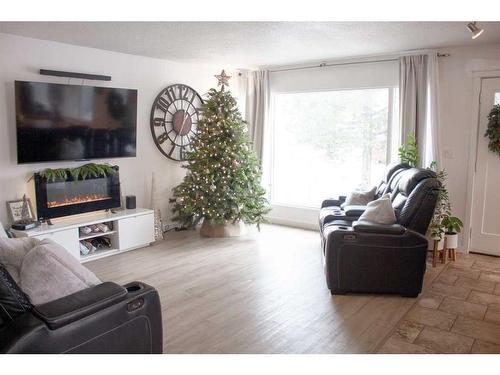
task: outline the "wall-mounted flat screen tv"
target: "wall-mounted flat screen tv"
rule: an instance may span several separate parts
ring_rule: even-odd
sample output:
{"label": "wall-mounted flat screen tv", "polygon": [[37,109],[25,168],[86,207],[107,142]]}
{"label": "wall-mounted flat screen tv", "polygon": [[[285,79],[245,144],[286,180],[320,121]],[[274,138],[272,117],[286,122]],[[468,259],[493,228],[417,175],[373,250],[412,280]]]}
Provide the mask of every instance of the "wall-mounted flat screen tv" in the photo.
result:
{"label": "wall-mounted flat screen tv", "polygon": [[24,163],[128,157],[136,157],[137,90],[116,88],[72,85],[35,82],[15,81],[15,95],[17,134],[17,151],[18,163]]}

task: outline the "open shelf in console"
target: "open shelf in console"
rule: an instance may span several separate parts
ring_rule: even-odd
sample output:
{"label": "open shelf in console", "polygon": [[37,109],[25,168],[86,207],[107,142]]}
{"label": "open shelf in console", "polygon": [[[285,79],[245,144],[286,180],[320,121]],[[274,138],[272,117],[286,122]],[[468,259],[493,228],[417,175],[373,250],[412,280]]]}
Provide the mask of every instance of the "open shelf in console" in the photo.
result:
{"label": "open shelf in console", "polygon": [[106,232],[98,232],[87,235],[80,236],[79,239],[81,240],[85,240],[103,236],[107,236],[112,235],[117,233],[116,229],[112,231]]}
{"label": "open shelf in console", "polygon": [[111,255],[114,253],[116,253],[120,251],[117,249],[111,248],[113,249],[106,249],[96,250],[95,252],[85,255],[80,255],[80,259],[82,263],[89,261],[94,260]]}
{"label": "open shelf in console", "polygon": [[108,254],[112,251],[118,250],[119,246],[117,236],[118,230],[117,232],[118,223],[112,220],[93,224],[82,225],[78,229],[79,235],[80,259],[81,261],[89,259],[95,259]]}
{"label": "open shelf in console", "polygon": [[[35,228],[24,231],[12,230],[16,237],[30,237],[40,239],[49,238],[62,246],[71,254],[81,262],[85,262],[147,246],[155,241],[154,234],[154,212],[150,209],[136,208],[138,209],[127,209],[114,212],[106,212],[102,211],[90,214],[86,214],[53,220],[53,225],[43,224]],[[81,241],[96,239],[102,237],[109,237],[111,241],[109,248],[96,249],[91,253],[84,255],[80,254],[80,245]],[[104,223],[112,223],[107,232],[80,233],[80,227],[91,226]]]}

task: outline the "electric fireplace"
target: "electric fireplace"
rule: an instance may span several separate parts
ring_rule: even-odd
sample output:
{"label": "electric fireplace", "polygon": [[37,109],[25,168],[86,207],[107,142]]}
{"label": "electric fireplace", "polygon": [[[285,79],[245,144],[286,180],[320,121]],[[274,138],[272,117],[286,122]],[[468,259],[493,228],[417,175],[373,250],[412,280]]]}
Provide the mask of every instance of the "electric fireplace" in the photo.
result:
{"label": "electric fireplace", "polygon": [[119,174],[118,167],[114,166],[116,173],[107,176],[95,177],[88,177],[82,181],[82,179],[74,180],[70,175],[65,179],[58,179],[54,181],[49,181],[37,174],[34,175],[37,216],[38,220],[42,220],[106,209],[115,208],[121,206],[121,200]]}

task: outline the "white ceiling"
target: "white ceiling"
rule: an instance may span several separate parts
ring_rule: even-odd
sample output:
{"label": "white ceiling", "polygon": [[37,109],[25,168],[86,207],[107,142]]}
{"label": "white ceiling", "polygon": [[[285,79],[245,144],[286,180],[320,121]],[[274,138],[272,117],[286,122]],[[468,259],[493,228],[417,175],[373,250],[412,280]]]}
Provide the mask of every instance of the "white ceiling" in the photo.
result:
{"label": "white ceiling", "polygon": [[294,64],[310,61],[318,61],[429,48],[496,43],[500,43],[500,22],[480,22],[485,31],[478,39],[472,40],[464,22],[0,22],[0,32],[113,51],[183,62],[215,64],[240,68],[275,65]]}

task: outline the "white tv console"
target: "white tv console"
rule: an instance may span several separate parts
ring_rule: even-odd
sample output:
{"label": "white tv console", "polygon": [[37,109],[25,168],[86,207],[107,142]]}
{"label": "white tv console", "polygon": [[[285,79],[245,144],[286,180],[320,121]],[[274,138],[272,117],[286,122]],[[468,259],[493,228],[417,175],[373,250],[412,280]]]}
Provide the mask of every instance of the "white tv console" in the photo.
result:
{"label": "white tv console", "polygon": [[[154,211],[150,209],[127,209],[114,212],[116,213],[100,211],[96,213],[77,215],[53,220],[53,225],[43,224],[40,226],[26,231],[12,230],[16,237],[31,237],[41,239],[49,238],[64,247],[74,256],[82,262],[93,260],[104,257],[147,246],[155,241],[154,234]],[[80,255],[80,240],[93,238],[101,236],[106,236],[110,238],[112,245],[110,249],[98,250],[91,254],[85,255]],[[90,225],[108,222],[113,222],[113,230],[106,232],[92,233],[88,235],[84,235],[80,233],[79,228]]]}

